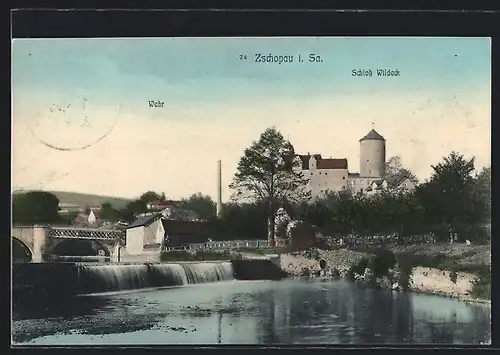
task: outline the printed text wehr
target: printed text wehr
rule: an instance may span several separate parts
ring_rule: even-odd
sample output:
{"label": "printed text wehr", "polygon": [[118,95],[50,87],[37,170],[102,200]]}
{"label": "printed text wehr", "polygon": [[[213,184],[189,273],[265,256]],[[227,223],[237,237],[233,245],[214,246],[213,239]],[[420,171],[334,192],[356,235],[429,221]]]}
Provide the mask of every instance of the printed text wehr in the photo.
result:
{"label": "printed text wehr", "polygon": [[152,100],[154,101],[148,101],[148,104],[150,108],[156,107],[154,108],[160,108],[164,107],[164,102],[162,101],[156,101]]}

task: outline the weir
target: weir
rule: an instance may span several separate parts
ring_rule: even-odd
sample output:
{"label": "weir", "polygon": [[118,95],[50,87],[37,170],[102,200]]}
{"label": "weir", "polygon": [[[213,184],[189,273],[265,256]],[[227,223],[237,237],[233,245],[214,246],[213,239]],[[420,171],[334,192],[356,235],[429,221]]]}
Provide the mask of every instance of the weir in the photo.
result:
{"label": "weir", "polygon": [[151,288],[175,286],[232,280],[279,280],[287,275],[274,263],[269,259],[256,260],[243,260],[204,262],[154,263],[120,264],[57,263],[13,263],[12,284],[14,297],[44,297],[55,298],[68,296]]}
{"label": "weir", "polygon": [[118,291],[169,286],[178,286],[192,284],[222,281],[234,279],[232,263],[228,262],[223,262],[219,263],[202,263],[156,264],[122,265],[77,265],[78,279],[78,294],[83,294]]}

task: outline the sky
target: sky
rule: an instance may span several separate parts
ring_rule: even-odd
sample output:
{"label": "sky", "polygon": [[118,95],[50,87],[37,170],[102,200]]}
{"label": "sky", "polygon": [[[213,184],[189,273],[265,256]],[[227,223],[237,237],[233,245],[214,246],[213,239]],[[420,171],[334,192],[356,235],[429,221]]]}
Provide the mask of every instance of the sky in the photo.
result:
{"label": "sky", "polygon": [[[229,186],[243,152],[267,127],[275,127],[293,144],[298,154],[318,153],[326,157],[347,158],[350,172],[359,172],[359,139],[373,128],[387,139],[387,158],[400,155],[404,166],[412,171],[423,181],[432,175],[432,167],[453,151],[475,158],[477,170],[491,164],[491,42],[490,38],[358,37],[330,37],[270,38],[156,38],[112,39],[25,39],[12,41],[12,138],[13,189],[35,189],[68,191],[133,198],[148,190],[163,192],[170,198],[177,199],[199,192],[216,197],[217,159],[222,161],[223,202],[230,198]],[[293,56],[293,63],[255,62],[256,56]],[[399,76],[377,76],[376,69],[398,70]],[[352,70],[372,69],[373,76],[352,76]],[[309,54],[320,55],[320,61],[309,62]],[[149,101],[162,101],[162,107],[150,107]]]}

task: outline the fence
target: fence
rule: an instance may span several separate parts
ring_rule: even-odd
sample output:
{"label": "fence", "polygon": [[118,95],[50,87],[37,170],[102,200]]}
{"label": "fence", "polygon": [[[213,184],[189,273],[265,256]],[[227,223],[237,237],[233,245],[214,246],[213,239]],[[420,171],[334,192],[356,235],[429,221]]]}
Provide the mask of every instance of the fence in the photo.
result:
{"label": "fence", "polygon": [[424,235],[416,235],[400,237],[396,234],[390,235],[361,236],[353,235],[349,235],[342,237],[322,237],[328,246],[346,246],[350,247],[359,246],[373,246],[396,245],[408,245],[428,243],[435,243],[435,238],[432,234]]}
{"label": "fence", "polygon": [[213,241],[204,243],[192,244],[188,245],[185,249],[194,250],[220,250],[222,249],[227,250],[243,248],[250,248],[254,249],[261,248],[269,248],[268,240],[236,240],[234,241]]}

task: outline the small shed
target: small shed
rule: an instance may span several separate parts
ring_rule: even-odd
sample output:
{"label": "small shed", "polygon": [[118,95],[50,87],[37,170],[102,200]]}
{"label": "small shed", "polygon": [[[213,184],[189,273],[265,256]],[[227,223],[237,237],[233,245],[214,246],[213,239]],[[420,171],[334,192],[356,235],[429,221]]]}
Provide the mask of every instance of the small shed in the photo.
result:
{"label": "small shed", "polygon": [[294,228],[291,232],[291,243],[292,249],[296,251],[299,250],[304,250],[309,248],[318,246],[319,236],[319,231],[317,227],[311,225],[303,224]]}

